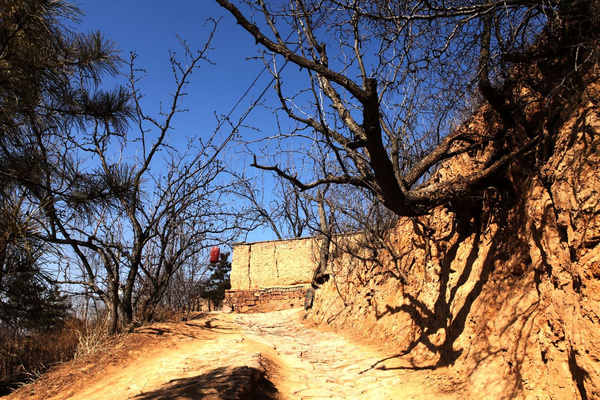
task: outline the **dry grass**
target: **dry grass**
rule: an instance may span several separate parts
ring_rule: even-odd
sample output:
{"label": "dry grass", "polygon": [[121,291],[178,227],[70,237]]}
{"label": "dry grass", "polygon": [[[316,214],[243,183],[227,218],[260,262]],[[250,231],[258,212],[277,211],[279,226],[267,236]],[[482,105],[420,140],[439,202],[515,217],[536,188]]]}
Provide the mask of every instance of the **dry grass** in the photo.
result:
{"label": "dry grass", "polygon": [[108,333],[108,329],[109,319],[104,319],[93,322],[86,322],[80,329],[75,331],[78,342],[76,350],[73,359],[80,359],[88,355],[101,351],[106,351],[110,344],[110,340],[111,336]]}
{"label": "dry grass", "polygon": [[71,359],[75,353],[78,344],[76,333],[80,320],[69,320],[61,328],[44,332],[25,334],[7,330],[0,331],[0,382],[29,381],[36,379],[49,367]]}
{"label": "dry grass", "polygon": [[[39,333],[21,334],[7,330],[0,330],[0,395],[3,394],[3,387],[13,387],[18,383],[27,383],[37,379],[52,366],[71,360],[78,360],[96,353],[108,351],[115,342],[115,337],[108,334],[109,319],[103,317],[93,321],[85,321],[74,318],[66,321],[61,328]],[[160,308],[154,311],[153,322],[180,322],[189,318],[188,313],[166,308]]]}
{"label": "dry grass", "polygon": [[70,319],[60,328],[45,332],[29,334],[19,334],[6,330],[0,331],[0,386],[12,386],[16,383],[27,383],[39,378],[47,369],[55,365],[74,359],[79,359],[91,354],[101,351],[105,351],[110,347],[111,337],[108,333],[108,322],[104,319],[91,322],[87,322],[77,319]]}

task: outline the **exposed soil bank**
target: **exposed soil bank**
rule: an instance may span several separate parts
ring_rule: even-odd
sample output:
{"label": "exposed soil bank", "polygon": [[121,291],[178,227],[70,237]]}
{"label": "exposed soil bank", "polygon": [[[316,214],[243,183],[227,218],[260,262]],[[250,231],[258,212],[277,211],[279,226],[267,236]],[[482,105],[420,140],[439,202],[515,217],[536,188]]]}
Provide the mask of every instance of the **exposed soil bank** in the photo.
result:
{"label": "exposed soil bank", "polygon": [[[506,174],[504,188],[498,184],[480,199],[437,209],[426,217],[401,220],[390,239],[402,256],[394,262],[383,260],[380,265],[339,258],[332,263],[332,277],[317,293],[309,319],[318,324],[328,324],[353,336],[379,340],[405,357],[410,356],[415,370],[448,366],[458,373],[476,398],[599,399],[600,395],[600,88],[597,77],[591,76],[588,83],[551,116],[531,112],[532,124],[538,121],[548,132],[549,158],[535,157],[544,164],[513,167]],[[444,179],[466,172],[473,160],[465,156],[464,163],[456,162],[443,168],[436,179]],[[486,129],[485,120],[473,118],[471,129]],[[402,273],[409,277],[406,285],[401,282]]]}

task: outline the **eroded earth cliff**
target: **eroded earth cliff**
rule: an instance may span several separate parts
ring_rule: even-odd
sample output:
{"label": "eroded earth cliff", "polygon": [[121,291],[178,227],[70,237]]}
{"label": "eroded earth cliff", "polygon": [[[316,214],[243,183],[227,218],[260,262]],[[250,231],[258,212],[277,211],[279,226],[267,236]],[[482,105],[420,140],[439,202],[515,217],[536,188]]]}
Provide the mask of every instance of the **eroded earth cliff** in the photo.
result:
{"label": "eroded earth cliff", "polygon": [[[594,71],[570,98],[551,114],[545,114],[542,101],[527,101],[529,124],[538,124],[551,140],[546,141],[547,156],[536,155],[529,164],[520,163],[510,168],[504,178],[479,199],[439,208],[426,217],[401,219],[389,239],[400,254],[395,260],[389,258],[379,263],[361,262],[340,254],[331,262],[331,279],[318,290],[309,317],[315,323],[328,324],[358,337],[378,339],[385,345],[396,350],[399,356],[410,357],[414,369],[449,366],[459,374],[475,398],[600,399],[600,230],[600,86]],[[438,179],[461,173],[473,160],[466,156],[462,161],[454,161],[439,172]],[[485,125],[485,117],[471,122]]]}

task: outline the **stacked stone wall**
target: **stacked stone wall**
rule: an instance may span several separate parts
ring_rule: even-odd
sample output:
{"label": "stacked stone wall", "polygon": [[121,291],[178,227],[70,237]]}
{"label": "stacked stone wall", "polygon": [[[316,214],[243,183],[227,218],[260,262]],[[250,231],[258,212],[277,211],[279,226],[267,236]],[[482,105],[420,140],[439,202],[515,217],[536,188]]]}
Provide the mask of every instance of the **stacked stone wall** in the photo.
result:
{"label": "stacked stone wall", "polygon": [[230,290],[226,292],[225,305],[230,307],[233,312],[247,313],[256,312],[278,311],[293,308],[298,308],[303,306],[306,293],[310,285],[294,285],[296,286],[276,287],[253,290]]}

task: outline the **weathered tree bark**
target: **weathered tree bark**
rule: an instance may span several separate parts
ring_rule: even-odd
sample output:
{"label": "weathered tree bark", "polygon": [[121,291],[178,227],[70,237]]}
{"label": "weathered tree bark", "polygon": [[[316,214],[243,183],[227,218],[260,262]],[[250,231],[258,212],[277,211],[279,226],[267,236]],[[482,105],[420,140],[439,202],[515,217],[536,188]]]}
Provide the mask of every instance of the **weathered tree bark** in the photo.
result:
{"label": "weathered tree bark", "polygon": [[325,199],[324,199],[326,188],[323,190],[319,190],[317,196],[317,202],[318,208],[320,229],[319,238],[319,262],[313,274],[312,283],[312,287],[316,289],[326,280],[326,270],[328,266],[331,244],[331,237],[332,233],[331,224],[328,222],[324,203]]}
{"label": "weathered tree bark", "polygon": [[110,301],[110,317],[109,334],[113,335],[118,332],[119,320],[119,308],[120,304],[119,297],[119,282],[115,280],[111,280],[110,285],[111,298]]}

